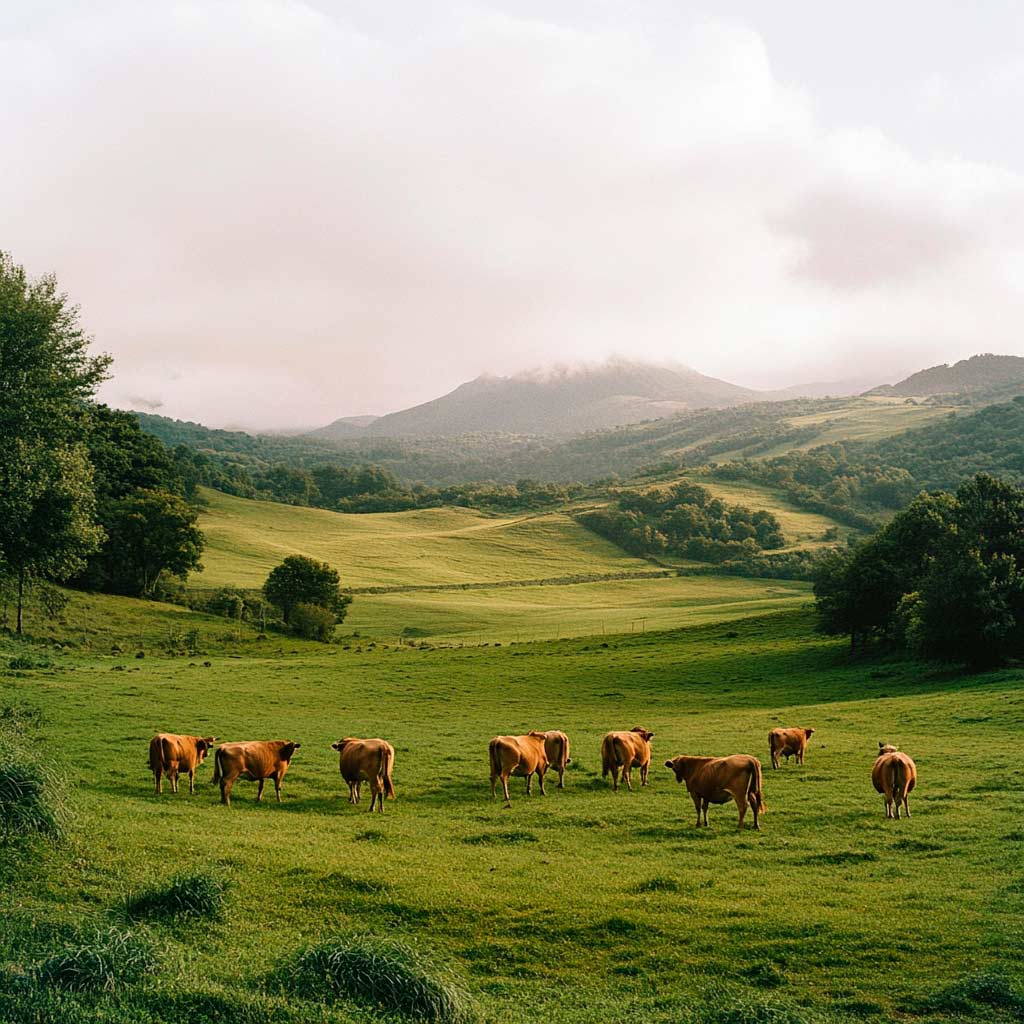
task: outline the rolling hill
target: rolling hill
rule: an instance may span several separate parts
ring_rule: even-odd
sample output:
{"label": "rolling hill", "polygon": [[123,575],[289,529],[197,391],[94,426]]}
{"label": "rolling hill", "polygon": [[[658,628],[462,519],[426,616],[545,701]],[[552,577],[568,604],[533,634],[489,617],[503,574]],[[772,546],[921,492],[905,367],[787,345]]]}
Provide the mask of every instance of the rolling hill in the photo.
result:
{"label": "rolling hill", "polygon": [[992,401],[1003,400],[1024,393],[1024,357],[1008,355],[979,354],[951,365],[943,364],[919,371],[897,383],[874,388],[869,394],[883,396],[925,397],[936,396],[960,396],[966,399]]}

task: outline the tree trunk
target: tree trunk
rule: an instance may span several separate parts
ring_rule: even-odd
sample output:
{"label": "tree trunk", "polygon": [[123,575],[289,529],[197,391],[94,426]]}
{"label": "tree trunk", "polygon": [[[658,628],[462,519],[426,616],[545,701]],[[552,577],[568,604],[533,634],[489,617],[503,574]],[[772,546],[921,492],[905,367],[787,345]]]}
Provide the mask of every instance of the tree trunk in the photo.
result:
{"label": "tree trunk", "polygon": [[16,617],[16,634],[21,636],[23,632],[23,607],[24,581],[25,571],[23,567],[18,570],[17,610]]}

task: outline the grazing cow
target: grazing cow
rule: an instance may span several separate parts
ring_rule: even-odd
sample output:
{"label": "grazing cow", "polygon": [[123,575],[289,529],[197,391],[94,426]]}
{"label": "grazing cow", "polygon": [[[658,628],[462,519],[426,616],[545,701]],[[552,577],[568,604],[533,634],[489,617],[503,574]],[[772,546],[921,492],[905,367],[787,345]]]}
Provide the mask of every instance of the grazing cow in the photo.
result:
{"label": "grazing cow", "polygon": [[639,765],[641,776],[641,786],[647,786],[651,755],[651,747],[650,742],[655,733],[641,727],[634,727],[631,731],[609,732],[603,739],[601,748],[602,770],[602,777],[607,777],[610,770],[612,776],[613,790],[618,791],[619,770],[628,789],[632,791],[631,780],[631,768]]}
{"label": "grazing cow", "polygon": [[878,755],[872,768],[872,783],[877,792],[885,796],[886,818],[901,819],[901,803],[908,819],[910,815],[908,800],[909,793],[915,788],[917,780],[917,771],[915,762],[907,755],[899,751],[896,747],[879,742]]}
{"label": "grazing cow", "polygon": [[149,747],[149,765],[155,780],[155,790],[157,795],[162,794],[162,779],[165,774],[170,782],[172,793],[177,793],[179,772],[184,769],[188,773],[190,794],[195,794],[195,773],[197,768],[204,760],[216,741],[216,737],[201,737],[161,733],[151,739]]}
{"label": "grazing cow", "polygon": [[780,755],[785,757],[787,764],[790,756],[795,755],[797,764],[803,765],[807,743],[816,729],[791,728],[789,729],[777,728],[769,731],[769,744],[772,766],[774,770],[780,768],[779,759]]}
{"label": "grazing cow", "polygon": [[343,738],[330,746],[339,753],[339,769],[350,790],[349,803],[358,804],[361,798],[361,782],[368,779],[371,790],[371,804],[369,810],[372,814],[376,804],[382,814],[384,798],[395,799],[395,794],[391,774],[394,758],[394,748],[384,739],[363,739]]}
{"label": "grazing cow", "polygon": [[735,755],[717,758],[681,755],[665,762],[665,766],[673,771],[678,782],[685,782],[697,810],[697,827],[701,826],[702,812],[704,826],[708,826],[707,811],[709,804],[724,804],[731,799],[736,802],[739,813],[738,827],[743,828],[748,802],[753,812],[754,828],[759,830],[759,816],[766,811],[762,791],[762,766],[757,758],[747,755]]}
{"label": "grazing cow", "polygon": [[276,801],[281,803],[281,783],[295,752],[302,744],[294,741],[276,740],[272,741],[255,741],[223,744],[216,750],[213,783],[220,784],[222,803],[230,807],[230,794],[236,780],[241,777],[258,783],[257,800],[261,802],[265,783],[268,778],[274,778]]}
{"label": "grazing cow", "polygon": [[528,735],[494,737],[489,743],[490,780],[492,799],[496,797],[496,780],[500,777],[505,803],[511,804],[508,787],[508,780],[511,775],[526,776],[526,795],[532,795],[532,775],[537,773],[541,795],[546,795],[544,787],[544,777],[548,767],[548,760],[545,747],[546,733],[532,730]]}
{"label": "grazing cow", "polygon": [[569,739],[565,733],[557,730],[550,730],[544,733],[545,741],[545,749],[548,761],[549,770],[556,770],[558,774],[558,781],[557,788],[564,789],[564,776],[566,768],[571,762]]}

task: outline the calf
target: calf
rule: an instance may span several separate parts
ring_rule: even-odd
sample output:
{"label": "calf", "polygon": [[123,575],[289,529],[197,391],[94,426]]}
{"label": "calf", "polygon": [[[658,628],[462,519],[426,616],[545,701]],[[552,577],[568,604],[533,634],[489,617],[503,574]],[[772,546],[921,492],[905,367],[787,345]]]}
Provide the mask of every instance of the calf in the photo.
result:
{"label": "calf", "polygon": [[917,780],[916,764],[909,756],[899,751],[896,747],[879,742],[878,754],[872,769],[872,783],[877,792],[885,796],[886,818],[901,819],[901,805],[909,819],[910,815],[908,800],[909,793],[915,788]]}
{"label": "calf", "polygon": [[277,802],[281,803],[281,783],[295,752],[302,744],[292,741],[277,740],[273,741],[257,741],[223,744],[216,750],[213,783],[220,784],[222,803],[230,807],[230,794],[236,780],[241,777],[258,783],[257,800],[261,802],[266,779],[273,777]]}
{"label": "calf", "polygon": [[358,804],[361,798],[361,782],[368,779],[371,789],[371,802],[369,810],[372,814],[376,804],[382,814],[384,798],[395,799],[395,794],[391,774],[394,758],[394,748],[382,739],[362,739],[349,737],[332,744],[332,749],[339,751],[339,772],[350,788],[349,803]]}
{"label": "calf", "polygon": [[149,745],[149,765],[155,780],[155,790],[157,795],[162,794],[162,781],[165,773],[170,783],[172,793],[177,793],[179,772],[184,769],[188,774],[190,795],[195,793],[195,773],[197,768],[204,760],[216,741],[216,737],[202,737],[161,733],[152,738]]}
{"label": "calf", "polygon": [[769,736],[769,744],[772,766],[774,770],[780,768],[779,759],[780,755],[785,757],[788,765],[789,757],[795,755],[797,764],[803,765],[807,743],[815,731],[814,729],[792,728],[787,729],[777,728],[770,731]]}
{"label": "calf", "polygon": [[564,789],[564,776],[566,768],[571,762],[569,754],[570,746],[568,737],[563,731],[551,730],[544,733],[545,750],[550,769],[556,770],[558,774],[558,781],[557,788]]}
{"label": "calf", "polygon": [[654,733],[642,727],[634,727],[631,731],[610,732],[605,735],[601,745],[602,777],[606,777],[611,772],[614,791],[618,791],[619,771],[628,789],[632,791],[631,780],[631,768],[637,765],[640,769],[642,787],[647,785],[651,756],[651,743]]}
{"label": "calf", "polygon": [[540,786],[541,795],[546,795],[544,787],[544,777],[548,767],[548,761],[545,745],[546,733],[531,730],[527,735],[494,737],[489,743],[490,780],[492,799],[496,797],[496,780],[500,778],[506,805],[511,804],[508,787],[508,780],[511,775],[526,776],[526,792],[528,796],[532,794],[532,775],[536,773]]}
{"label": "calf", "polygon": [[736,802],[739,814],[738,827],[742,829],[748,804],[753,812],[754,828],[759,830],[759,816],[766,810],[762,792],[762,766],[757,758],[747,755],[735,755],[718,758],[681,755],[665,762],[665,766],[673,771],[678,782],[685,782],[696,808],[697,814],[696,826],[700,828],[702,813],[704,826],[708,826],[707,811],[709,804],[724,804],[731,799]]}

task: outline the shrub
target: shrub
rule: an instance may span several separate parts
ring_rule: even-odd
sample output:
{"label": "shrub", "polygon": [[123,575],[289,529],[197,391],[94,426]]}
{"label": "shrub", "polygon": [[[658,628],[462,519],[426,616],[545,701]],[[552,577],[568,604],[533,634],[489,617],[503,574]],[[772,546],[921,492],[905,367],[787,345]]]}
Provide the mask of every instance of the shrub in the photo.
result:
{"label": "shrub", "polygon": [[325,608],[316,605],[300,602],[292,609],[290,625],[295,634],[306,638],[326,642],[330,640],[336,623],[336,617],[334,613]]}
{"label": "shrub", "polygon": [[54,766],[41,758],[28,738],[30,724],[25,711],[6,707],[0,714],[0,845],[31,837],[43,837],[54,841],[63,838],[71,817],[63,778]]}
{"label": "shrub", "polygon": [[177,874],[164,884],[127,897],[125,904],[126,914],[131,918],[144,918],[167,919],[184,917],[218,919],[222,916],[228,888],[227,882],[207,872],[198,870]]}
{"label": "shrub", "polygon": [[282,971],[281,980],[287,989],[305,997],[327,1001],[337,998],[349,999],[384,1011],[442,1024],[464,1024],[477,1018],[468,994],[456,984],[447,972],[431,964],[410,946],[400,943],[362,937],[339,937],[326,940],[299,953]]}
{"label": "shrub", "polygon": [[140,981],[153,974],[157,968],[156,948],[150,937],[140,932],[112,927],[105,930],[97,930],[88,940],[68,946],[44,960],[36,969],[37,978],[44,984],[69,991],[115,991],[125,985]]}

